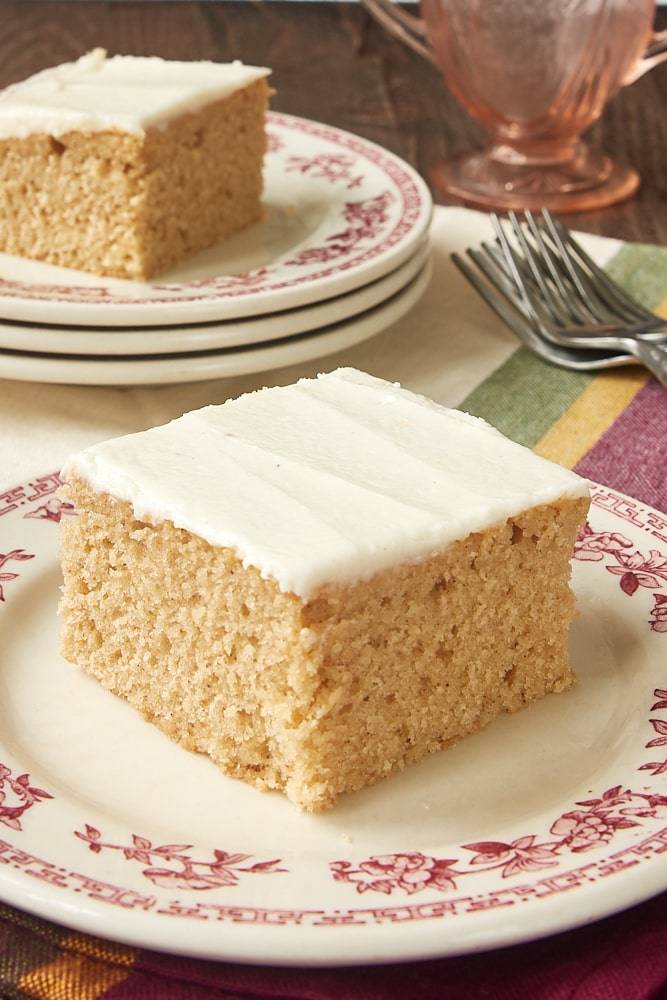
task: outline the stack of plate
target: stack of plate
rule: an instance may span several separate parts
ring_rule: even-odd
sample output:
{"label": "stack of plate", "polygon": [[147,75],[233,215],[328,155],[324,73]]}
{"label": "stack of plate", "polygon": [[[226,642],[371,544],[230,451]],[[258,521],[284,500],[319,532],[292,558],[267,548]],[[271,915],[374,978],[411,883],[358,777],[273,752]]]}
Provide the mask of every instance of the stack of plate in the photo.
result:
{"label": "stack of plate", "polygon": [[106,279],[0,254],[0,377],[77,384],[143,384],[193,381],[259,372],[319,358],[367,339],[405,315],[424,291],[430,274],[429,226],[433,204],[427,187],[411,166],[384,149],[351,134],[303,119],[271,112],[267,122],[269,146],[265,164],[264,221],[150,283]]}

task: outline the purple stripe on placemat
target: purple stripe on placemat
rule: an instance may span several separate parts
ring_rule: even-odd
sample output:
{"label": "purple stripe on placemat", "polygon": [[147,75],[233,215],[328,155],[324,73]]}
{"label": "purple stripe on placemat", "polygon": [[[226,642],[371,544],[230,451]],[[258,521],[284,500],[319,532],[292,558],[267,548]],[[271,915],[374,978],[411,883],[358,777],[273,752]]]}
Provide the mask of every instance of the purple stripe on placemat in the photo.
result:
{"label": "purple stripe on placemat", "polygon": [[[576,464],[575,471],[592,480],[613,488],[662,511],[667,511],[667,407],[665,403],[666,389],[652,378],[637,394],[625,410],[584,457]],[[646,441],[645,429],[651,425],[651,442]]]}

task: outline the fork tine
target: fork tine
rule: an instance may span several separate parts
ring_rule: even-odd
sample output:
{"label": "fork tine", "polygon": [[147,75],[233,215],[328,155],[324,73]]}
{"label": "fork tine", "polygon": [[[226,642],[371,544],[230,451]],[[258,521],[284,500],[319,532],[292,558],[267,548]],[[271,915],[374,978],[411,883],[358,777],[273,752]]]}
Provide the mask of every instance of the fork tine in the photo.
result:
{"label": "fork tine", "polygon": [[555,293],[551,280],[548,264],[545,270],[525,241],[525,237],[517,221],[514,234],[524,249],[524,256],[514,250],[501,230],[501,224],[497,217],[491,217],[499,237],[494,244],[483,243],[482,247],[502,270],[510,284],[504,291],[515,299],[519,297],[524,314],[533,322],[545,321],[549,323],[555,322],[564,324],[573,319],[573,315],[568,309],[563,307],[563,296]]}
{"label": "fork tine", "polygon": [[[527,279],[526,267],[528,260],[517,253],[510,243],[498,216],[492,212],[490,219],[496,234],[499,256],[494,255],[494,260],[509,281],[510,287],[505,284],[502,290],[514,300],[519,297],[518,305],[525,316],[533,323],[540,324],[544,314],[544,302],[534,291]],[[544,291],[547,307],[552,307],[549,290],[538,271],[531,265],[528,270],[537,278],[540,291]],[[480,261],[476,260],[479,265],[484,266]]]}
{"label": "fork tine", "polygon": [[492,214],[491,219],[506,265],[506,270],[511,277],[520,296],[525,316],[539,325],[543,323],[565,325],[574,321],[580,323],[589,320],[576,305],[577,299],[566,286],[553,258],[546,247],[533,248],[526,238],[520,222],[515,213],[509,213],[513,234],[524,256],[511,245],[498,216]]}
{"label": "fork tine", "polygon": [[[554,312],[564,320],[565,316],[561,308],[562,300],[554,296],[541,268],[536,263],[534,254],[526,238],[523,228],[514,212],[509,212],[509,218],[514,234],[524,255],[524,259],[528,266],[532,277],[543,297]],[[549,273],[554,281],[562,297],[564,291],[561,286],[560,277],[554,268],[548,253],[544,252],[544,257]]]}
{"label": "fork tine", "polygon": [[[495,246],[484,243],[479,250],[472,248],[467,249],[467,255],[487,281],[486,288],[493,289],[493,295],[499,295],[505,300],[517,318],[521,317],[528,322],[531,330],[539,328],[539,318],[534,315],[529,301],[524,300],[505,259]],[[500,316],[500,311],[480,284],[481,280],[480,276],[469,268],[460,258],[456,258],[454,262]],[[517,333],[516,325],[511,324],[507,314],[503,314],[502,318]],[[529,335],[522,332],[521,336],[524,340]]]}
{"label": "fork tine", "polygon": [[[500,260],[507,277],[513,282],[522,312],[545,333],[554,336],[582,333],[612,336],[624,336],[629,326],[634,327],[629,336],[657,342],[665,339],[665,322],[638,305],[630,318],[623,302],[624,294],[594,265],[594,275],[578,257],[578,252],[590,260],[565,228],[546,211],[539,222],[527,211],[524,224],[515,213],[508,213],[513,239],[518,249],[509,240],[497,215],[490,216],[497,239],[496,261]],[[597,278],[598,272],[604,276],[604,284]],[[638,322],[637,313],[643,317]]]}
{"label": "fork tine", "polygon": [[507,275],[514,283],[520,295],[526,312],[531,315],[533,314],[533,306],[532,301],[526,290],[518,265],[517,257],[507,238],[498,216],[493,212],[490,217],[502,255]]}
{"label": "fork tine", "polygon": [[525,262],[509,257],[509,261],[502,248],[496,240],[493,244],[483,240],[479,249],[468,248],[466,253],[497,291],[510,301],[513,307],[521,313],[533,326],[538,325],[539,318],[535,313],[530,299],[523,291],[523,284],[520,278],[515,277],[514,270],[515,265],[524,271]]}
{"label": "fork tine", "polygon": [[[544,228],[537,223],[532,213],[526,213],[527,223],[539,247],[548,263],[563,299],[568,303],[572,314],[579,322],[598,322],[606,320],[608,316],[602,315],[599,310],[597,301],[591,295],[589,289],[582,280],[581,274],[567,250],[560,235],[553,225],[551,216],[545,216],[547,231],[555,247],[555,256],[544,237]],[[554,260],[564,268],[568,279],[572,284],[577,295],[573,296],[571,288],[567,288],[560,276]]]}
{"label": "fork tine", "polygon": [[561,226],[557,226],[554,219],[546,212],[538,229],[554,245],[560,266],[565,268],[573,286],[575,294],[588,311],[587,318],[589,322],[602,323],[618,322],[619,318],[624,321],[628,320],[625,310],[620,310],[616,303],[613,309],[610,302],[599,294],[599,288],[589,272],[577,257],[574,248],[570,243],[568,231]]}
{"label": "fork tine", "polygon": [[556,303],[559,320],[564,325],[573,320],[578,323],[589,323],[592,319],[597,320],[589,302],[578,294],[579,290],[574,270],[567,267],[563,268],[563,261],[557,246],[553,247],[545,240],[543,232],[532,213],[526,211],[526,224],[536,245],[533,250],[527,240],[523,241],[531,252],[535,272],[540,273],[543,269],[540,265],[541,260],[545,262],[551,280],[555,286],[558,295],[551,294],[552,307]]}
{"label": "fork tine", "polygon": [[[508,299],[485,266],[488,260],[470,248],[466,253],[482,270],[491,283],[484,281],[478,272],[472,267],[457,253],[452,253],[452,260],[480,295],[505,324],[512,330],[521,342],[546,360],[552,360],[553,344],[547,345],[537,333],[534,328],[519,312],[514,299]],[[499,268],[495,272],[496,276],[503,273]],[[563,355],[570,353],[563,351]]]}
{"label": "fork tine", "polygon": [[506,324],[524,341],[534,339],[533,329],[523,318],[512,302],[502,290],[502,280],[499,285],[487,270],[484,258],[470,248],[467,253],[488,279],[491,285],[483,280],[478,272],[473,268],[457,253],[452,253],[452,260],[477,291]]}
{"label": "fork tine", "polygon": [[[571,350],[550,343],[538,333],[534,326],[524,318],[518,308],[516,300],[516,288],[509,299],[493,278],[489,278],[490,284],[462,257],[456,251],[450,256],[453,262],[485,301],[526,347],[547,362],[578,371],[587,371],[592,369],[616,367],[636,363],[636,359],[626,354],[602,351],[577,349]],[[490,258],[468,248],[467,255],[483,269],[484,275],[488,277],[488,272],[484,265],[489,263]],[[508,283],[507,275],[497,263],[491,266],[491,272],[501,276],[501,283]]]}
{"label": "fork tine", "polygon": [[573,260],[573,254],[578,260],[579,264],[585,268],[588,279],[592,284],[601,300],[618,316],[619,310],[624,317],[631,322],[644,322],[652,327],[658,328],[665,323],[652,312],[640,304],[612,280],[600,266],[596,264],[563,224],[554,218],[548,210],[544,210],[541,215],[551,234],[558,233],[566,250],[567,259]]}
{"label": "fork tine", "polygon": [[[452,260],[484,300],[525,346],[538,356],[551,363],[557,363],[569,368],[586,370],[592,366],[614,366],[628,362],[621,354],[608,361],[603,353],[567,349],[548,342],[538,333],[534,325],[522,313],[516,299],[516,286],[507,278],[507,274],[493,258],[469,248],[466,255],[480,268],[481,274],[456,252],[452,254]],[[488,280],[483,281],[482,273]]]}

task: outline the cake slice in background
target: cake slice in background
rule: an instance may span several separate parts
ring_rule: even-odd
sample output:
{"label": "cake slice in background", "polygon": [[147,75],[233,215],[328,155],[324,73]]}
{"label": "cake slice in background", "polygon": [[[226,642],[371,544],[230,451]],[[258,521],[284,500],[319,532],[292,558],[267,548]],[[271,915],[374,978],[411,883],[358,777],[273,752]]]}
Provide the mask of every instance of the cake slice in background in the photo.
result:
{"label": "cake slice in background", "polygon": [[47,69],[0,92],[0,251],[106,276],[145,279],[162,272],[195,253],[216,244],[260,219],[265,147],[265,114],[268,103],[267,69],[232,63],[166,61],[156,57],[108,56],[98,48],[75,62]]}
{"label": "cake slice in background", "polygon": [[498,713],[517,711],[549,693],[566,691],[574,681],[568,657],[568,630],[576,608],[569,581],[574,540],[589,506],[588,487],[581,478],[511,442],[485,422],[353,369],[342,369],[289,386],[270,388],[188,414],[168,425],[90,447],[65,463],[65,492],[79,514],[63,523],[63,654],[128,701],[173,739],[212,758],[226,773],[264,789],[280,789],[302,809],[316,811],[331,806],[341,793],[359,790],[486,726]]}

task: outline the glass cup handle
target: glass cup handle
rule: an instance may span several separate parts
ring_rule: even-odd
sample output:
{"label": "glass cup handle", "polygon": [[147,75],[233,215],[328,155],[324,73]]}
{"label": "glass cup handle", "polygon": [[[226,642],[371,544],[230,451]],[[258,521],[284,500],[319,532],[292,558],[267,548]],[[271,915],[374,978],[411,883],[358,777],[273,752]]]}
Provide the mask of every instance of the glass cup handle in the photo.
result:
{"label": "glass cup handle", "polygon": [[376,21],[401,41],[407,44],[423,57],[434,63],[435,58],[427,39],[427,31],[426,26],[422,18],[416,15],[409,14],[403,9],[391,0],[361,0],[361,4]]}
{"label": "glass cup handle", "polygon": [[655,66],[667,59],[667,30],[660,32],[654,32],[651,36],[649,43],[644,52],[641,58],[630,71],[623,81],[623,85],[628,85],[634,82]]}

